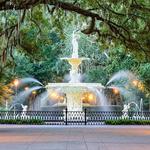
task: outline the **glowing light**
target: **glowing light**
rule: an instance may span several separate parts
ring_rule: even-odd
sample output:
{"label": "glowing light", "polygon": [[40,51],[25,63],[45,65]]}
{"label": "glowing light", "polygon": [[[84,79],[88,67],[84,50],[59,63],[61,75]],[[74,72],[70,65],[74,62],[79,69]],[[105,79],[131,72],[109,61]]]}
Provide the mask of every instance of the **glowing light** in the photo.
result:
{"label": "glowing light", "polygon": [[50,94],[50,97],[53,99],[58,99],[59,97],[58,93],[54,91]]}
{"label": "glowing light", "polygon": [[141,82],[139,82],[138,85],[139,90],[144,91],[144,84]]}
{"label": "glowing light", "polygon": [[84,103],[95,104],[96,102],[96,96],[91,92],[85,92],[82,97],[81,99],[83,102]]}
{"label": "glowing light", "polygon": [[93,93],[89,93],[88,96],[88,103],[92,104],[96,104],[96,97]]}
{"label": "glowing light", "polygon": [[119,90],[117,88],[113,88],[113,93],[115,94],[119,94]]}
{"label": "glowing light", "polygon": [[19,85],[19,80],[17,79],[16,78],[13,82],[16,87]]}
{"label": "glowing light", "polygon": [[61,102],[65,101],[64,100],[64,97],[63,96],[59,96],[60,103]]}
{"label": "glowing light", "polygon": [[29,87],[25,87],[24,89],[25,91],[29,90]]}
{"label": "glowing light", "polygon": [[132,81],[132,82],[134,86],[138,88],[139,90],[144,91],[144,85],[141,81],[135,80]]}
{"label": "glowing light", "polygon": [[84,95],[81,99],[83,103],[86,103],[87,101],[86,97]]}
{"label": "glowing light", "polygon": [[133,85],[137,87],[139,82],[138,80],[134,80],[132,81]]}
{"label": "glowing light", "polygon": [[91,92],[88,96],[88,100],[91,100],[89,101],[94,100],[94,96]]}
{"label": "glowing light", "polygon": [[35,91],[33,91],[32,94],[36,95],[37,92]]}

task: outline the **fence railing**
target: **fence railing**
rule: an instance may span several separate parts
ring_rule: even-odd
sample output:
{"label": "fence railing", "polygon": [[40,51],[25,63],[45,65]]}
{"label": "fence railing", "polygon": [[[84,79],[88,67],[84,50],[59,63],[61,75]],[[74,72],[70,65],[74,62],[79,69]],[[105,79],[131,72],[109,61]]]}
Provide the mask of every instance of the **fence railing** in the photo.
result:
{"label": "fence railing", "polygon": [[3,120],[16,119],[37,119],[42,120],[46,123],[48,124],[63,125],[70,125],[74,124],[89,125],[93,125],[104,124],[106,120],[117,120],[121,119],[140,120],[150,120],[150,112],[125,112],[125,113],[118,111],[89,111],[85,109],[84,111],[67,111],[67,109],[63,111],[26,111],[28,112],[22,111],[0,111],[0,120],[3,119]]}

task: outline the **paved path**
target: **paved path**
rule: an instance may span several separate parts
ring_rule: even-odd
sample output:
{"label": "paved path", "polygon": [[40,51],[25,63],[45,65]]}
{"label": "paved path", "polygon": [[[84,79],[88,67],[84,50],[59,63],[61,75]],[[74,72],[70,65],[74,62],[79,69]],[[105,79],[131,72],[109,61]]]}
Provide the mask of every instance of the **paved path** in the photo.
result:
{"label": "paved path", "polygon": [[115,126],[98,126],[100,127],[94,126],[70,126],[32,126],[12,126],[0,125],[0,150],[150,150],[150,126],[119,126],[121,127]]}

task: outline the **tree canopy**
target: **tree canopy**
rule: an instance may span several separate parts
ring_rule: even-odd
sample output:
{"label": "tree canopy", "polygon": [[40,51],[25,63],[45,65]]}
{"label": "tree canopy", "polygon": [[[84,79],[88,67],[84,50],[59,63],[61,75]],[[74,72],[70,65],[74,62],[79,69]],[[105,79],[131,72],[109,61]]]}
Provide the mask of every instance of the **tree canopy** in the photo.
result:
{"label": "tree canopy", "polygon": [[[5,39],[7,39],[2,55],[5,56],[8,52],[12,53],[12,42],[14,46],[19,45],[24,48],[27,47],[22,43],[15,41],[20,39],[21,33],[21,28],[30,24],[34,24],[38,27],[38,32],[41,33],[43,26],[50,24],[55,27],[56,31],[60,30],[63,34],[63,29],[70,24],[73,24],[80,27],[81,31],[85,34],[90,35],[96,35],[98,44],[105,49],[114,47],[118,45],[122,45],[127,51],[131,51],[136,54],[145,59],[149,60],[150,56],[150,18],[150,1],[144,0],[106,0],[66,0],[64,1],[58,0],[10,0],[0,0],[0,9],[2,18],[1,23],[0,36],[5,35]],[[32,47],[30,44],[30,50]]]}
{"label": "tree canopy", "polygon": [[[150,1],[146,0],[76,0],[0,0],[0,56],[1,60],[0,67],[0,80],[2,87],[6,84],[10,83],[15,77],[19,78],[31,76],[38,79],[45,84],[49,82],[63,82],[65,73],[66,75],[69,71],[69,65],[59,59],[60,57],[69,56],[71,49],[71,34],[73,30],[79,30],[81,31],[79,43],[79,52],[80,56],[89,57],[90,61],[84,62],[80,69],[84,76],[84,82],[99,82],[105,85],[111,76],[116,72],[120,70],[129,70],[134,72],[137,74],[144,84],[145,92],[148,98],[150,95],[150,16]],[[3,91],[1,95],[0,100],[5,96]],[[9,89],[11,94],[11,89],[8,85],[8,91]]]}

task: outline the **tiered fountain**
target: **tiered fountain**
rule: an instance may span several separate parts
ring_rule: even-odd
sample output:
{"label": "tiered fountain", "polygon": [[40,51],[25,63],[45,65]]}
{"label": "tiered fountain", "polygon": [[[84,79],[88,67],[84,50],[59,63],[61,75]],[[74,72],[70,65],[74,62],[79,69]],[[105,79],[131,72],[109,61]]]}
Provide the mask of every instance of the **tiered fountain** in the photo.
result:
{"label": "tiered fountain", "polygon": [[[35,86],[20,92],[14,99],[13,103],[11,105],[10,110],[14,107],[14,112],[13,117],[18,118],[20,117],[26,119],[31,117],[27,115],[27,109],[29,105],[29,110],[41,110],[44,108],[49,107],[49,103],[54,103],[53,100],[57,100],[54,105],[52,104],[50,110],[53,106],[61,107],[59,106],[64,106],[68,109],[67,116],[64,110],[64,120],[69,119],[78,120],[84,120],[85,114],[82,107],[85,107],[85,102],[90,102],[86,100],[94,101],[93,106],[99,106],[95,108],[98,109],[102,106],[102,110],[111,110],[115,105],[115,110],[119,106],[118,103],[111,105],[112,104],[108,96],[107,92],[111,92],[116,95],[121,99],[120,95],[127,95],[129,92],[126,87],[131,84],[136,87],[143,89],[141,82],[137,80],[137,78],[131,72],[127,71],[121,71],[114,75],[108,82],[106,88],[99,83],[80,83],[80,77],[79,68],[82,61],[86,61],[90,58],[79,57],[78,52],[78,41],[79,37],[77,33],[73,31],[72,40],[72,54],[71,58],[60,58],[63,60],[67,60],[71,67],[70,72],[70,81],[67,83],[49,83],[45,86],[35,79],[29,78],[22,79],[19,81],[21,85],[25,83],[26,84],[30,82],[36,83],[41,86]],[[136,110],[133,115],[133,119],[145,119],[143,112],[143,101],[141,98],[140,106],[133,100],[128,102],[128,104],[124,104],[121,119],[126,119],[130,118],[129,113],[130,110],[133,105]],[[46,89],[43,93],[35,99],[35,101],[27,106],[23,105],[27,97],[33,92],[40,89]],[[124,83],[124,87],[116,84],[114,82],[122,79],[129,79]],[[22,105],[22,113],[17,115],[15,111],[17,105]],[[114,96],[115,102],[119,100]],[[8,110],[8,105],[6,102],[6,110]],[[6,113],[5,118],[8,118],[8,113]],[[83,111],[78,113],[74,111]],[[136,86],[139,84],[141,86]],[[106,101],[108,97],[108,102]],[[34,107],[30,107],[33,105]],[[137,112],[142,112],[140,113]]]}
{"label": "tiered fountain", "polygon": [[46,87],[48,91],[49,95],[51,94],[54,89],[59,89],[59,91],[66,94],[66,104],[68,111],[82,111],[83,107],[83,102],[82,97],[85,92],[90,91],[89,89],[99,89],[98,92],[102,92],[102,90],[104,87],[99,83],[81,83],[80,81],[79,66],[84,60],[88,60],[88,58],[79,58],[78,51],[78,41],[79,37],[77,33],[73,32],[72,39],[72,50],[73,48],[72,57],[70,58],[60,58],[63,60],[67,60],[70,65],[71,65],[70,74],[70,79],[69,83],[49,83]]}
{"label": "tiered fountain", "polygon": [[[30,95],[31,94],[37,90],[46,88],[46,92],[44,89],[40,95],[36,97],[35,101],[31,101],[31,99],[28,103],[28,110],[44,110],[49,109],[53,110],[53,108],[58,110],[66,108],[70,111],[82,111],[84,107],[90,107],[87,109],[92,110],[117,110],[121,109],[122,102],[121,101],[121,95],[125,95],[130,94],[126,87],[131,84],[132,84],[137,87],[138,83],[142,84],[137,80],[136,76],[132,73],[128,71],[121,71],[117,73],[107,82],[106,86],[102,86],[101,83],[82,83],[80,82],[81,76],[79,72],[80,66],[80,65],[83,61],[87,61],[90,59],[83,57],[79,57],[78,52],[78,44],[79,36],[77,32],[73,32],[72,37],[72,54],[70,58],[66,57],[60,59],[63,60],[68,61],[71,67],[70,70],[70,81],[67,83],[49,83],[45,86],[41,83],[35,79],[31,78],[28,78],[20,79],[17,83],[19,82],[20,86],[26,85],[28,83],[32,82],[38,84],[38,86],[34,86],[30,88],[28,88],[22,91],[15,96],[14,100],[11,105],[10,109],[13,108],[14,110],[19,107],[18,106],[22,104],[26,104],[25,101]],[[124,80],[125,78],[125,83],[122,83],[125,85],[115,84],[115,81],[119,81],[123,79]],[[125,106],[123,111],[126,115],[130,105]],[[144,87],[140,86],[140,90]],[[133,105],[133,99],[131,104]],[[136,106],[134,101],[134,106]],[[17,84],[16,87],[18,86]]]}

